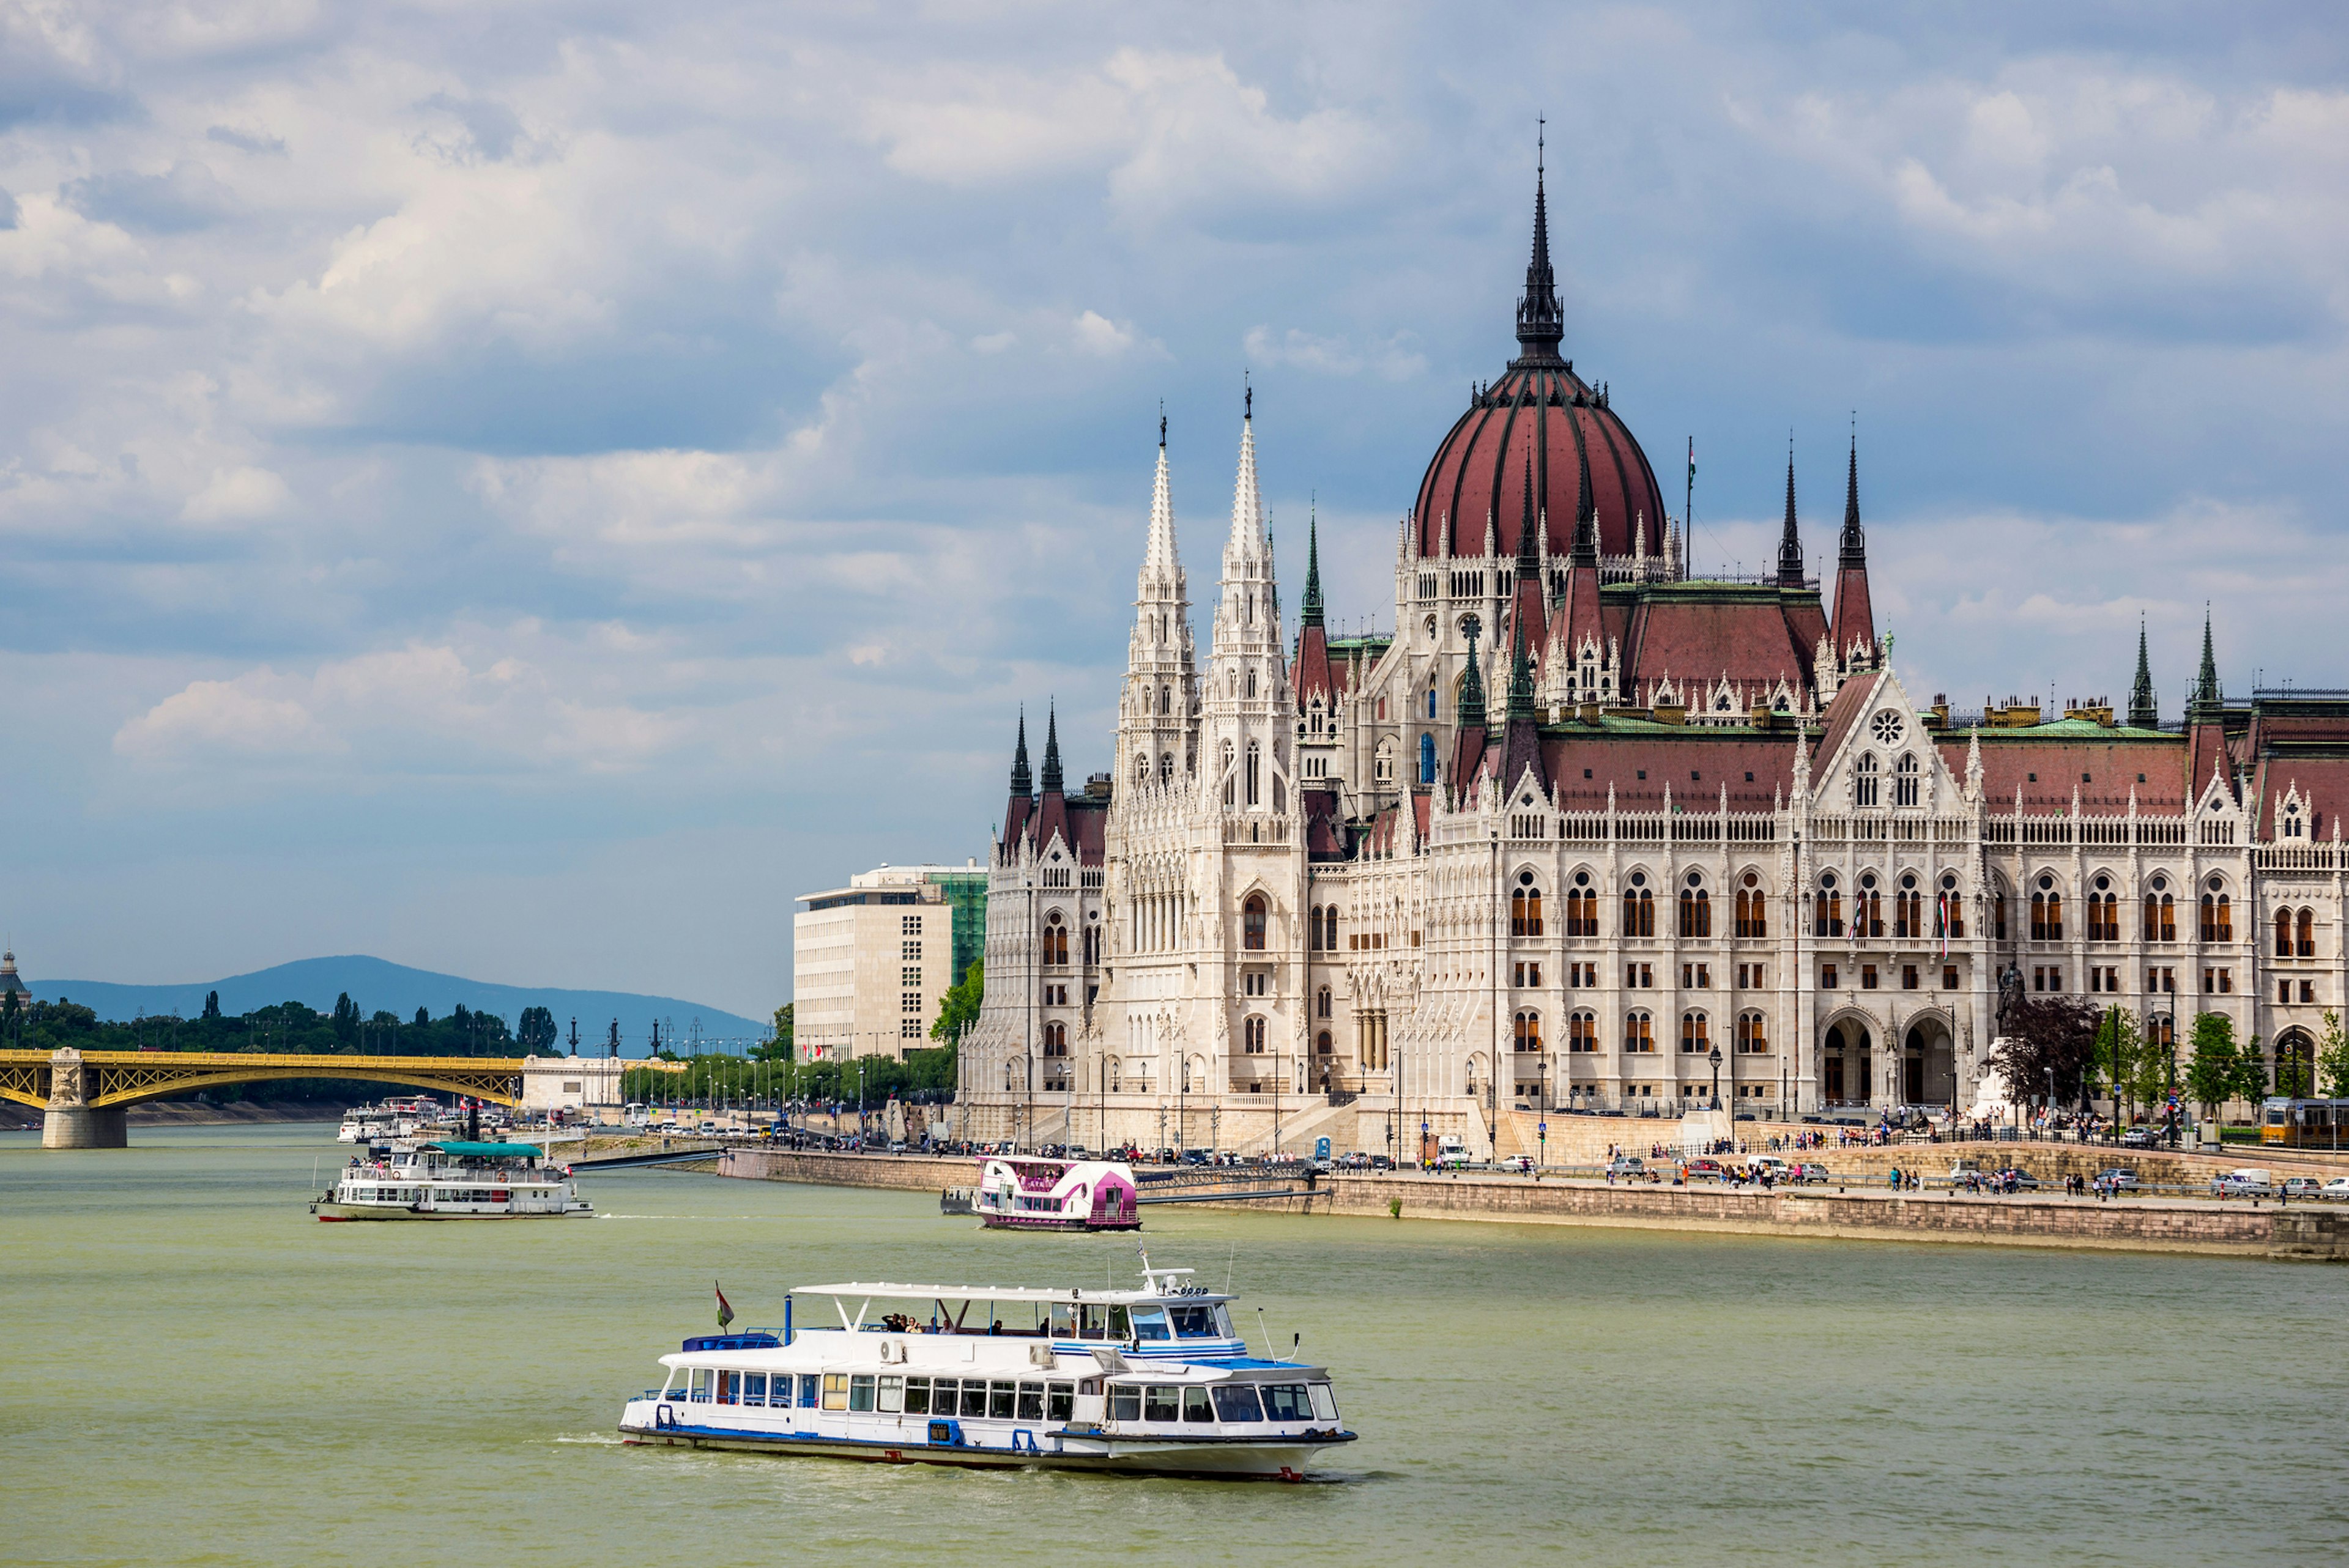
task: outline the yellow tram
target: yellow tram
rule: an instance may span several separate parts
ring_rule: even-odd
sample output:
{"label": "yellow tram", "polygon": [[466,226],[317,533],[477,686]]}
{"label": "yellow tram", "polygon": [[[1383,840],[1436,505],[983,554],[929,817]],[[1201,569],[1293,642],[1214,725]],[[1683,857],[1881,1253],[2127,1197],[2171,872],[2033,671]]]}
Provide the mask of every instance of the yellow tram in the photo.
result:
{"label": "yellow tram", "polygon": [[2349,1147],[2349,1099],[2311,1099],[2271,1097],[2262,1102],[2259,1138],[2261,1145],[2334,1149]]}

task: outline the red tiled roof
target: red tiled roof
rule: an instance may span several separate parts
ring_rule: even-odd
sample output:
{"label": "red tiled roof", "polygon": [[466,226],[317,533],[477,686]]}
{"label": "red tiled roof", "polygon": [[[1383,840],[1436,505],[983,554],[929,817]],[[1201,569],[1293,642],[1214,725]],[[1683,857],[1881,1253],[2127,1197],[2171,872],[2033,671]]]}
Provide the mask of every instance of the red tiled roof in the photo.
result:
{"label": "red tiled roof", "polygon": [[1325,630],[1319,625],[1308,625],[1300,632],[1297,659],[1292,670],[1293,686],[1300,707],[1307,704],[1315,694],[1321,696],[1326,707],[1332,706],[1338,687],[1333,678]]}
{"label": "red tiled roof", "polygon": [[1882,672],[1862,674],[1847,681],[1837,689],[1824,716],[1824,733],[1816,753],[1816,762],[1823,767],[1833,758],[1867,704],[1878,683],[1886,677]]}
{"label": "red tiled roof", "polygon": [[1570,549],[1579,502],[1580,452],[1588,451],[1602,550],[1607,554],[1630,554],[1634,519],[1643,521],[1650,554],[1661,554],[1665,511],[1654,473],[1629,428],[1566,364],[1549,363],[1514,366],[1464,413],[1446,435],[1425,472],[1414,509],[1422,553],[1444,554],[1444,525],[1449,520],[1452,554],[1482,554],[1488,518],[1495,527],[1499,552],[1506,557],[1517,552],[1528,453],[1533,466],[1537,511],[1543,517],[1549,554],[1563,557]]}
{"label": "red tiled roof", "polygon": [[[2012,813],[2019,786],[2026,814],[2049,815],[2069,810],[2076,789],[2084,815],[2116,816],[2126,813],[2131,790],[2136,792],[2139,815],[2174,817],[2183,814],[2187,799],[2186,748],[2180,738],[2115,732],[2106,738],[2068,735],[2058,738],[2035,738],[2030,729],[1981,731],[1984,802],[1991,813]],[[1947,735],[1937,738],[1937,748],[1953,773],[1963,779],[1970,736]]]}
{"label": "red tiled roof", "polygon": [[1815,594],[1746,588],[1708,589],[1705,584],[1642,593],[1632,614],[1630,635],[1626,639],[1626,662],[1638,686],[1668,675],[1683,686],[1692,707],[1702,702],[1705,687],[1723,676],[1751,689],[1785,679],[1798,695],[1809,683],[1817,630],[1823,625]]}
{"label": "red tiled roof", "polygon": [[1875,643],[1868,582],[1864,563],[1849,566],[1839,566],[1835,594],[1834,642],[1838,655],[1848,652],[1857,637],[1865,640],[1871,647]]}
{"label": "red tiled roof", "polygon": [[1627,733],[1594,727],[1567,726],[1542,735],[1543,761],[1562,808],[1570,810],[1605,810],[1611,787],[1618,810],[1649,811],[1661,809],[1668,789],[1675,808],[1693,814],[1718,810],[1725,788],[1733,812],[1768,811],[1790,790],[1797,739],[1795,730],[1764,736],[1746,729],[1649,727]]}

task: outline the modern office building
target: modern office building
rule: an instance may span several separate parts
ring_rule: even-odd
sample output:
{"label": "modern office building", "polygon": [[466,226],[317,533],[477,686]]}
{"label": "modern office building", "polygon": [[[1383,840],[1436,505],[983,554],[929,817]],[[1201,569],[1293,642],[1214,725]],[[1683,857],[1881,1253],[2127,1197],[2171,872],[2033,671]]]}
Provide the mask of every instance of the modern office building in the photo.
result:
{"label": "modern office building", "polygon": [[929,1033],[945,993],[979,956],[983,944],[988,870],[973,861],[961,868],[937,865],[885,866],[854,876],[846,886],[800,895],[807,908],[794,916],[793,987],[795,1050],[802,1060],[834,1060],[884,1053],[897,1055],[931,1047]]}

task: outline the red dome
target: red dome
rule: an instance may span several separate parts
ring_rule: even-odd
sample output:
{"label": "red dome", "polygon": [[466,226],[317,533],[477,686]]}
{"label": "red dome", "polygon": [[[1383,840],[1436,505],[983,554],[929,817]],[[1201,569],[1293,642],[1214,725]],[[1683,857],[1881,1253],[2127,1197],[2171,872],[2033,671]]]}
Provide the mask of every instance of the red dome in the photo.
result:
{"label": "red dome", "polygon": [[1601,394],[1582,381],[1557,351],[1564,329],[1547,244],[1546,200],[1538,180],[1533,251],[1516,320],[1521,353],[1498,382],[1482,389],[1438,449],[1419,489],[1415,512],[1422,554],[1443,555],[1447,525],[1453,555],[1483,554],[1488,518],[1504,557],[1517,551],[1528,456],[1532,466],[1537,513],[1546,517],[1548,552],[1562,557],[1571,551],[1586,457],[1599,523],[1599,549],[1605,556],[1631,554],[1635,525],[1644,531],[1648,553],[1661,554],[1665,514],[1661,492],[1644,452]]}
{"label": "red dome", "polygon": [[1425,473],[1415,509],[1420,551],[1428,555],[1444,554],[1444,533],[1448,522],[1453,555],[1483,554],[1488,516],[1503,557],[1517,551],[1527,458],[1531,458],[1537,514],[1545,515],[1548,552],[1562,557],[1571,550],[1583,459],[1587,454],[1602,555],[1632,554],[1635,522],[1644,529],[1648,553],[1662,553],[1665,512],[1660,490],[1646,456],[1626,426],[1566,362],[1533,363],[1521,359],[1483,393],[1446,436]]}

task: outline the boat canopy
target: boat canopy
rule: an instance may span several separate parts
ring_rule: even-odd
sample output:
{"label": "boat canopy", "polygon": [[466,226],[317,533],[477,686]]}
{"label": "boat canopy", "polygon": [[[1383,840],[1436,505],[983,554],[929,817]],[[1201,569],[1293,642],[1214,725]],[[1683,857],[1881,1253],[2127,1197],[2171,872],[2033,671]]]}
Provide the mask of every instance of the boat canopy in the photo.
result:
{"label": "boat canopy", "polygon": [[1190,1270],[1160,1270],[1149,1289],[1040,1288],[1021,1286],[970,1285],[933,1285],[897,1282],[849,1283],[793,1286],[788,1295],[859,1299],[880,1298],[953,1302],[1069,1304],[1094,1303],[1119,1304],[1179,1299],[1213,1303],[1229,1301],[1230,1295],[1181,1284],[1169,1276],[1189,1274]]}
{"label": "boat canopy", "polygon": [[419,1143],[418,1150],[435,1151],[460,1158],[487,1159],[539,1158],[543,1151],[538,1146],[517,1143],[452,1140],[437,1140]]}

